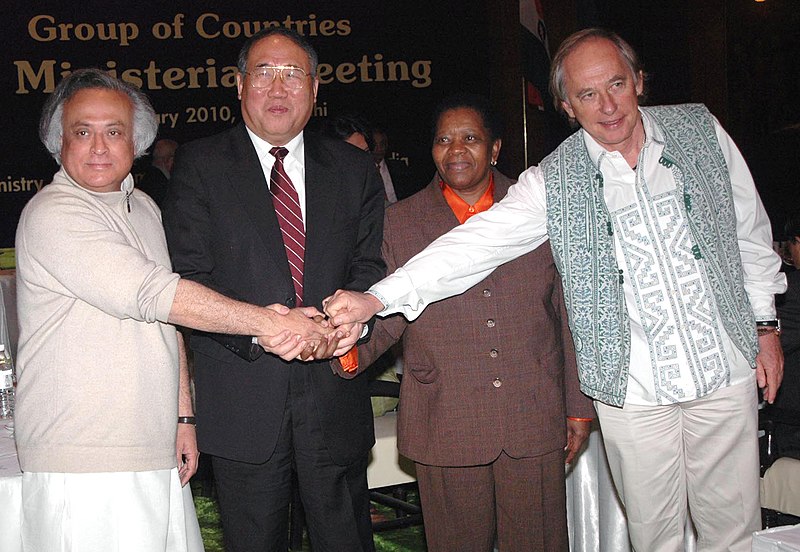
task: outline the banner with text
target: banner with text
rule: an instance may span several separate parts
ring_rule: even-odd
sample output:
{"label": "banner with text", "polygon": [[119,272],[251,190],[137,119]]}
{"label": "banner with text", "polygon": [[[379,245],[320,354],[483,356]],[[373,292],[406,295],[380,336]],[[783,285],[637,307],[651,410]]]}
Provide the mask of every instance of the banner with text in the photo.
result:
{"label": "banner with text", "polygon": [[51,178],[57,167],[38,140],[37,126],[42,104],[60,80],[78,67],[98,67],[141,88],[148,94],[160,118],[160,136],[183,142],[215,133],[236,123],[240,117],[236,91],[236,57],[245,39],[269,25],[291,28],[306,36],[318,51],[320,88],[312,124],[336,113],[358,111],[388,131],[391,155],[407,162],[420,188],[428,182],[434,169],[430,157],[430,115],[437,101],[451,93],[465,90],[488,95],[488,30],[485,23],[485,3],[472,0],[429,2],[308,1],[243,3],[236,5],[205,0],[165,3],[147,0],[110,3],[93,0],[71,3],[49,0],[27,3],[16,0],[0,9],[0,31],[6,46],[0,54],[0,103],[4,111],[6,140],[0,156],[0,247],[13,247],[16,224],[23,205]]}

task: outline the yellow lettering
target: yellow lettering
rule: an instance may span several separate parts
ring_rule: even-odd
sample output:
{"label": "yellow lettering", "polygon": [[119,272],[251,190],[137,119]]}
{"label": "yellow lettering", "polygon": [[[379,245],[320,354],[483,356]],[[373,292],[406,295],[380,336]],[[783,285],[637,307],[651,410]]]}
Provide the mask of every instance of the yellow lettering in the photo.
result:
{"label": "yellow lettering", "polygon": [[330,76],[333,74],[333,67],[331,64],[323,63],[319,63],[317,69],[317,74],[320,84],[329,84],[333,81],[333,77]]}
{"label": "yellow lettering", "polygon": [[336,67],[336,77],[338,81],[347,84],[354,82],[357,78],[349,76],[355,73],[356,67],[353,63],[343,63]]}
{"label": "yellow lettering", "polygon": [[[55,28],[51,25],[56,21],[53,17],[48,15],[37,15],[29,21],[28,28],[29,36],[35,40],[42,42],[47,42],[55,40],[56,36]],[[39,27],[39,23],[43,21],[51,24],[47,26]]]}
{"label": "yellow lettering", "polygon": [[195,25],[196,31],[201,38],[211,39],[216,38],[220,35],[219,31],[211,33],[206,31],[205,24],[207,18],[215,22],[219,22],[219,15],[212,13],[204,13],[199,16],[197,20]]}
{"label": "yellow lettering", "polygon": [[27,94],[32,90],[38,90],[44,80],[44,87],[41,91],[45,93],[51,93],[55,87],[55,60],[44,60],[38,70],[34,70],[29,61],[14,61],[17,68],[18,87],[15,92],[17,94]]}
{"label": "yellow lettering", "polygon": [[166,88],[174,90],[183,88],[186,86],[184,82],[182,82],[185,76],[185,71],[179,68],[168,68],[162,74],[162,79]]}

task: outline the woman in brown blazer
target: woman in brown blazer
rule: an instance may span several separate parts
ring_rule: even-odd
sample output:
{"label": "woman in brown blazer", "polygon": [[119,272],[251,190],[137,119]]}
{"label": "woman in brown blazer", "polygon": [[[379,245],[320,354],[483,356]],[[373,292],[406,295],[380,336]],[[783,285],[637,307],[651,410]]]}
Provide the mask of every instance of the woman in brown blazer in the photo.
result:
{"label": "woman in brown blazer", "polygon": [[[588,420],[595,415],[590,400],[579,391],[573,348],[562,303],[562,289],[549,246],[545,245],[497,269],[483,282],[459,296],[433,304],[412,324],[399,315],[377,320],[369,342],[358,347],[359,371],[368,366],[394,343],[403,342],[404,366],[398,424],[398,449],[416,463],[429,552],[491,552],[496,538],[500,551],[568,551],[565,501],[564,462],[570,462],[589,433]],[[429,185],[415,195],[387,208],[382,252],[390,274],[442,234],[504,197],[513,182],[494,169],[501,146],[499,127],[484,98],[463,95],[445,100],[436,111],[432,154],[438,172]],[[352,378],[356,372],[345,372],[337,365],[338,374]]]}

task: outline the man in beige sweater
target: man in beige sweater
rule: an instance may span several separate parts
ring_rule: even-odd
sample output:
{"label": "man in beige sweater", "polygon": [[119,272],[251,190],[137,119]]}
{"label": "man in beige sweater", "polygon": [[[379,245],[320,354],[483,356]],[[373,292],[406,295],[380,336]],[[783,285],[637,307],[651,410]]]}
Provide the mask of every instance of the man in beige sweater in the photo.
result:
{"label": "man in beige sweater", "polygon": [[16,436],[23,477],[23,549],[27,552],[110,551],[163,552],[203,550],[188,488],[181,489],[196,470],[198,456],[183,344],[173,324],[214,332],[259,336],[257,342],[268,352],[288,359],[333,353],[340,336],[312,317],[320,313],[312,308],[290,310],[282,306],[258,307],[235,301],[172,273],[158,208],[149,196],[134,188],[130,171],[134,158],[144,153],[156,135],[157,119],[146,97],[137,89],[98,70],[78,70],[62,82],[45,105],[40,124],[40,138],[61,167],[50,184],[35,196],[21,214],[16,241],[20,333]]}

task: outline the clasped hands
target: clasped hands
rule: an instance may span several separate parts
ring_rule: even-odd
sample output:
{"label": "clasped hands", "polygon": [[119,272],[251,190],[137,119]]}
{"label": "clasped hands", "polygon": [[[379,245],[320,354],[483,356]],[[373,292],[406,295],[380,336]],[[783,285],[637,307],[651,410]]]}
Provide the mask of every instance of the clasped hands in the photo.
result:
{"label": "clasped hands", "polygon": [[265,308],[275,330],[274,334],[258,336],[257,342],[266,352],[274,354],[287,361],[296,359],[306,361],[323,359],[341,356],[351,349],[362,333],[363,324],[358,323],[342,324],[334,327],[325,315],[314,307],[300,307],[291,309],[281,304],[273,304]]}
{"label": "clasped hands", "polygon": [[384,307],[379,300],[371,295],[359,292],[339,290],[323,301],[324,314],[313,307],[300,307],[292,309],[280,304],[273,304],[265,308],[273,319],[277,331],[272,335],[258,336],[258,342],[265,351],[276,355],[287,361],[297,359],[305,361],[324,359],[343,355],[352,348],[361,336],[364,324]]}

